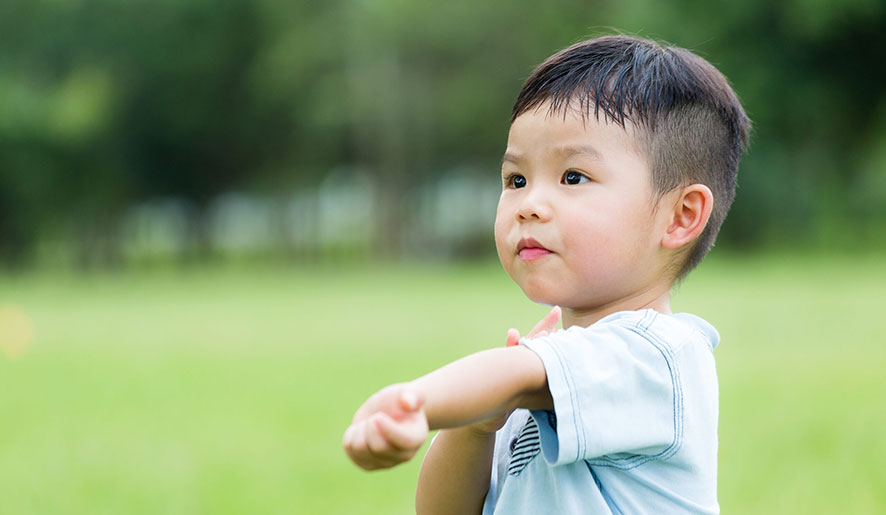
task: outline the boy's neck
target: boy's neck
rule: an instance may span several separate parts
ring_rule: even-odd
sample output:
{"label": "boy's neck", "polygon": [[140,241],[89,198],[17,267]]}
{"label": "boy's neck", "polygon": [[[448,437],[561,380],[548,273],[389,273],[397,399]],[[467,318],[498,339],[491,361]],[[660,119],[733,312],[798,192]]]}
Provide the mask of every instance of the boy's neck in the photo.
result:
{"label": "boy's neck", "polygon": [[665,314],[670,314],[670,298],[671,284],[663,284],[636,293],[630,296],[621,298],[607,304],[588,308],[573,309],[566,307],[562,307],[562,325],[564,329],[575,326],[587,327],[607,316],[616,312],[649,309]]}

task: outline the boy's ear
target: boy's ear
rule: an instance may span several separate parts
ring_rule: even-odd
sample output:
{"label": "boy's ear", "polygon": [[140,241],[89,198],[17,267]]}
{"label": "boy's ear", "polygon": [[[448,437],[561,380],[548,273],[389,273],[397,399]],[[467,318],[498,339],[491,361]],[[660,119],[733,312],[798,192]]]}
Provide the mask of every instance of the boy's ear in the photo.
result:
{"label": "boy's ear", "polygon": [[692,241],[702,233],[710,217],[713,205],[713,195],[710,189],[702,184],[692,184],[681,189],[671,212],[670,223],[660,243],[667,248],[678,248]]}

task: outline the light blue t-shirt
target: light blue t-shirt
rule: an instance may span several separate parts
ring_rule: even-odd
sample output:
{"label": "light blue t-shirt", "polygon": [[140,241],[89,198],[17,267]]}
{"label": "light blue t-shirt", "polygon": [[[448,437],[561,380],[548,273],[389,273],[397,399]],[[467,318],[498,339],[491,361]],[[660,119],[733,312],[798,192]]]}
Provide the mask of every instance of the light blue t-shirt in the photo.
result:
{"label": "light blue t-shirt", "polygon": [[497,434],[490,487],[482,514],[624,514],[719,513],[716,491],[717,459],[718,386],[712,349],[720,342],[718,333],[709,323],[691,314],[664,315],[651,310],[617,312],[588,327],[572,327],[541,338],[521,340],[521,344],[536,352],[543,362],[554,403],[554,411],[515,411]]}

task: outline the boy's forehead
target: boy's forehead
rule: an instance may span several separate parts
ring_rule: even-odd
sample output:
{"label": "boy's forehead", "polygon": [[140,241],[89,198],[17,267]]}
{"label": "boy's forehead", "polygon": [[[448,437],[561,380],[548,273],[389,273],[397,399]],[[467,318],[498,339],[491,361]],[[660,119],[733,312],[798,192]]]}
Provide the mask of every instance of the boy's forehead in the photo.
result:
{"label": "boy's forehead", "polygon": [[640,139],[641,133],[634,124],[626,119],[624,126],[603,116],[596,116],[591,105],[589,112],[572,106],[568,109],[552,110],[546,102],[528,110],[516,118],[510,126],[507,149],[503,157],[503,161],[515,161],[521,159],[525,153],[538,151],[543,149],[553,157],[567,158],[578,155],[598,160],[613,152],[630,151],[645,158]]}

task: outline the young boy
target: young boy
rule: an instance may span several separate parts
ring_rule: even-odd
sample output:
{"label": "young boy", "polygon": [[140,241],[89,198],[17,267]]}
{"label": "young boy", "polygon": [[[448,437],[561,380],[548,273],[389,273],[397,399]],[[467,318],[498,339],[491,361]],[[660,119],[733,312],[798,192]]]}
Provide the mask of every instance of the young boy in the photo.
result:
{"label": "young boy", "polygon": [[563,331],[554,329],[561,312],[557,307],[523,340],[511,329],[507,346],[470,355],[411,382],[386,387],[363,403],[344,435],[344,448],[353,461],[365,469],[387,468],[411,459],[432,429],[440,429],[421,467],[416,502],[418,513],[718,513],[716,492],[718,392],[713,350],[720,338],[715,329],[697,316],[669,311],[670,287],[696,266],[710,249],[734,196],[737,167],[751,124],[725,78],[710,64],[688,51],[632,37],[612,36],[583,41],[548,58],[531,75],[517,98],[502,166],[503,188],[494,229],[498,255],[506,271],[532,301],[562,307]]}

